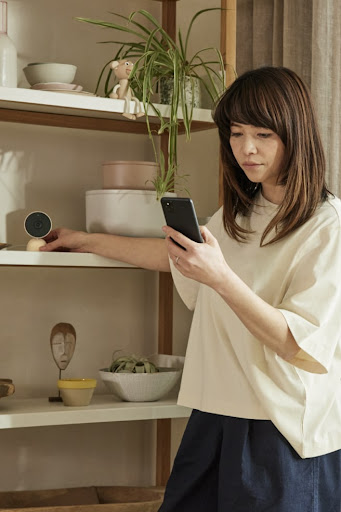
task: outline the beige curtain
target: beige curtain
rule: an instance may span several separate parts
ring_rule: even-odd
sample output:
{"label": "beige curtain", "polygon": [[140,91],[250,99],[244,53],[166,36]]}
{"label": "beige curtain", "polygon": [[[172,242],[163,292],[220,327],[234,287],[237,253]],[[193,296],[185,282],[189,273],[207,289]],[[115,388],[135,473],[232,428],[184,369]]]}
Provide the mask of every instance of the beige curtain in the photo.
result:
{"label": "beige curtain", "polygon": [[237,0],[237,74],[264,65],[284,65],[296,71],[311,88],[320,125],[327,161],[327,182],[331,191],[341,198],[341,4],[340,0]]}

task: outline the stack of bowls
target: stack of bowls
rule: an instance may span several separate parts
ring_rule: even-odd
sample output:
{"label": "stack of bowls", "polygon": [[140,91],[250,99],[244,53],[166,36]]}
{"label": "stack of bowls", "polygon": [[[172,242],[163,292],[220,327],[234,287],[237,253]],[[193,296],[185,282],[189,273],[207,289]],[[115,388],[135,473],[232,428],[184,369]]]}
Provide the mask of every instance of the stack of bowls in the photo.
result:
{"label": "stack of bowls", "polygon": [[104,161],[102,165],[102,189],[86,191],[86,228],[88,232],[100,232],[126,236],[147,237],[162,237],[163,233],[161,229],[164,224],[164,219],[160,203],[156,198],[155,188],[152,182],[158,174],[158,166],[155,162],[143,161]]}

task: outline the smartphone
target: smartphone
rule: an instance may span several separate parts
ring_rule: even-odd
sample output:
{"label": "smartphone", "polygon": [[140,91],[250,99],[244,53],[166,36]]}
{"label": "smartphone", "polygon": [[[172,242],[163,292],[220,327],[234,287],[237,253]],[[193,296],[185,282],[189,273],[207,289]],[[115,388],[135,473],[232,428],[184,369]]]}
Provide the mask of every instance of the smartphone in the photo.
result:
{"label": "smartphone", "polygon": [[[183,234],[187,237],[196,242],[201,243],[203,242],[193,202],[190,198],[167,197],[165,196],[161,198],[161,203],[166,223],[169,226]],[[184,249],[179,243],[178,245]]]}

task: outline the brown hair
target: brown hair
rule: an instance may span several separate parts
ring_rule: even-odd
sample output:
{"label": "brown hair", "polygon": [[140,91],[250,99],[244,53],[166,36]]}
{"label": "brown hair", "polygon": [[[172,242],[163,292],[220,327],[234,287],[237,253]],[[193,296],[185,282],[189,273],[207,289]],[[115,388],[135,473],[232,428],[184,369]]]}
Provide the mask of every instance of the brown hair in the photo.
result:
{"label": "brown hair", "polygon": [[262,236],[260,245],[264,245],[264,238],[275,228],[275,235],[268,243],[273,243],[281,239],[307,221],[313,214],[320,202],[326,200],[329,193],[325,183],[325,158],[316,118],[309,90],[302,80],[292,71],[283,67],[265,67],[243,73],[224,93],[217,104],[213,118],[219,129],[221,158],[223,167],[223,189],[224,195],[223,216],[225,229],[232,238],[246,242],[249,231],[239,226],[236,220],[238,214],[246,216],[250,213],[256,196],[261,187],[261,183],[253,183],[247,178],[235,159],[230,146],[230,127],[232,122],[270,129],[279,136],[285,147],[284,161],[279,174],[278,184],[285,186],[285,195],[277,213],[266,228]]}

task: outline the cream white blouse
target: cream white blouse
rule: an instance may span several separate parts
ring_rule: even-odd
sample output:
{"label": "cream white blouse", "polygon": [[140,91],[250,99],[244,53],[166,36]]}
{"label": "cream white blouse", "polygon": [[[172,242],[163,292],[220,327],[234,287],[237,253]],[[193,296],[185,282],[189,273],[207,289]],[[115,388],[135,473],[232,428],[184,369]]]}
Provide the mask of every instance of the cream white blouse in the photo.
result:
{"label": "cream white blouse", "polygon": [[271,420],[302,458],[318,456],[341,448],[341,231],[340,227],[341,201],[333,197],[321,205],[309,221],[279,242],[263,247],[259,246],[261,235],[278,208],[260,195],[250,217],[241,219],[240,223],[254,231],[247,243],[240,243],[230,238],[224,231],[221,208],[212,218],[207,227],[217,239],[228,264],[245,283],[263,299],[281,311],[301,351],[295,361],[288,363],[251,334],[219,295],[210,288],[185,277],[171,264],[173,278],[178,291],[186,305],[194,311],[178,404],[203,411],[236,417]]}

